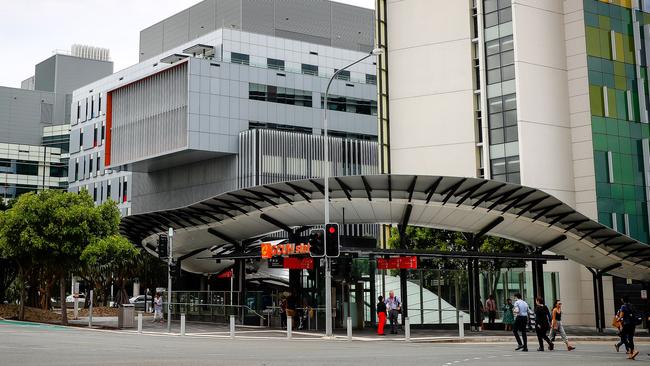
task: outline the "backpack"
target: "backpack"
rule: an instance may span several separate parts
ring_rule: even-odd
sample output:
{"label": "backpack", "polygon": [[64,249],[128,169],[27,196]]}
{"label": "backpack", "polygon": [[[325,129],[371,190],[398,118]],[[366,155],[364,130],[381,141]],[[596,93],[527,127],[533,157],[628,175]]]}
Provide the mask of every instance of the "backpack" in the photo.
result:
{"label": "backpack", "polygon": [[624,318],[623,320],[624,324],[633,325],[641,325],[643,322],[643,314],[639,312],[637,312],[631,304],[625,304],[624,307],[625,307],[624,314]]}

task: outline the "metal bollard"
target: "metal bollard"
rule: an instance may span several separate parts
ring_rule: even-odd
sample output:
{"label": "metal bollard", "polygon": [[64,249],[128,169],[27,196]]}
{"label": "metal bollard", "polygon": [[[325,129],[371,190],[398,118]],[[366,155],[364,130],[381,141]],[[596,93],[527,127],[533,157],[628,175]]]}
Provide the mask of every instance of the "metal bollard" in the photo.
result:
{"label": "metal bollard", "polygon": [[185,315],[183,312],[180,317],[180,332],[181,336],[184,336],[185,334]]}
{"label": "metal bollard", "polygon": [[235,339],[235,315],[230,315],[230,337],[231,339]]}
{"label": "metal bollard", "polygon": [[349,315],[347,318],[347,340],[350,341],[352,340],[352,319]]}
{"label": "metal bollard", "polygon": [[292,316],[287,316],[287,339],[291,339],[292,337]]}
{"label": "metal bollard", "polygon": [[89,325],[88,323],[89,328],[92,328],[93,302],[93,290],[90,290],[89,315]]}
{"label": "metal bollard", "polygon": [[143,321],[143,316],[142,312],[138,312],[137,321],[137,325],[138,333],[142,333]]}
{"label": "metal bollard", "polygon": [[410,341],[410,322],[409,317],[405,317],[404,321],[405,321],[404,325],[405,335],[405,341]]}
{"label": "metal bollard", "polygon": [[459,330],[459,337],[460,339],[464,339],[464,314],[461,312],[459,315],[459,324],[458,322]]}

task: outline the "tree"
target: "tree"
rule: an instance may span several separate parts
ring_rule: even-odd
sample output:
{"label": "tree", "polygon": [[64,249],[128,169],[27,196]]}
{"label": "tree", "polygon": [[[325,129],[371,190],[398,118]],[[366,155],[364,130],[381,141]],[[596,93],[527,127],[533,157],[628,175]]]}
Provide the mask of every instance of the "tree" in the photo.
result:
{"label": "tree", "polygon": [[80,256],[87,245],[103,237],[117,233],[119,221],[119,211],[112,201],[97,207],[87,192],[73,193],[54,190],[47,190],[37,193],[28,193],[21,195],[11,208],[4,212],[0,224],[0,251],[5,257],[13,260],[18,265],[21,300],[20,318],[23,319],[25,298],[25,284],[29,272],[36,263],[39,267],[39,271],[54,275],[59,281],[62,312],[62,323],[67,325],[67,312],[65,291],[67,275],[71,272],[79,271],[81,263]]}
{"label": "tree", "polygon": [[107,274],[111,274],[117,281],[119,289],[117,299],[118,304],[128,303],[128,297],[125,286],[126,281],[134,274],[137,269],[137,262],[140,254],[140,250],[136,249],[127,239],[119,235],[112,235],[93,242],[86,247],[81,254],[81,258],[88,268],[94,268],[98,271],[94,273],[101,278],[105,278]]}

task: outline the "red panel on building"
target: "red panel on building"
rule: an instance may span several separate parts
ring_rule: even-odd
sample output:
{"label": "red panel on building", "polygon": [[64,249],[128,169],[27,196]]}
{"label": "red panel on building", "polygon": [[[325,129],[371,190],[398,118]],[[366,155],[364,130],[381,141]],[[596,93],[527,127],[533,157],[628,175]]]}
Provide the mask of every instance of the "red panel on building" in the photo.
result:
{"label": "red panel on building", "polygon": [[284,269],[306,269],[310,270],[314,268],[314,263],[313,258],[309,257],[300,258],[296,257],[284,257]]}

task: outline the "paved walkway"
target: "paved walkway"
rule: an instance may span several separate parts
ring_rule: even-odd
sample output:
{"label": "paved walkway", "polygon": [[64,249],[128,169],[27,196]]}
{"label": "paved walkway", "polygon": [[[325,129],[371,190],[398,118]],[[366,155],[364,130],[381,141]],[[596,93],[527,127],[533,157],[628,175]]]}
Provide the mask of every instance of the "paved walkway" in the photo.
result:
{"label": "paved walkway", "polygon": [[[485,331],[477,332],[466,330],[463,339],[459,338],[458,330],[422,329],[412,328],[410,334],[410,341],[423,342],[514,342],[511,331]],[[205,337],[230,338],[229,325],[221,323],[187,321],[186,326],[186,336]],[[567,326],[566,330],[571,342],[590,341],[617,341],[618,337],[613,329],[607,329],[605,333],[599,334],[591,327]],[[261,339],[278,338],[287,338],[287,330],[273,329],[262,327],[236,325],[236,338],[257,338]],[[405,341],[405,333],[401,330],[395,335],[377,336],[374,329],[365,328],[361,330],[353,329],[353,340],[364,341]],[[93,328],[110,329],[126,333],[137,333],[137,317],[134,323],[134,328],[117,329],[117,317],[93,317]],[[144,316],[142,333],[156,335],[170,335],[167,331],[167,323],[152,323],[152,316]],[[323,339],[324,331],[306,331],[293,329],[291,338],[304,340],[315,339]],[[650,335],[646,329],[638,329],[637,334],[638,342],[650,342]],[[347,340],[347,334],[345,329],[335,329],[334,334],[335,339]],[[77,320],[71,320],[70,323],[77,326],[88,326],[88,317],[82,317]],[[171,335],[180,335],[180,322],[175,319],[172,323],[172,330]],[[536,342],[535,332],[528,332],[529,339]]]}

